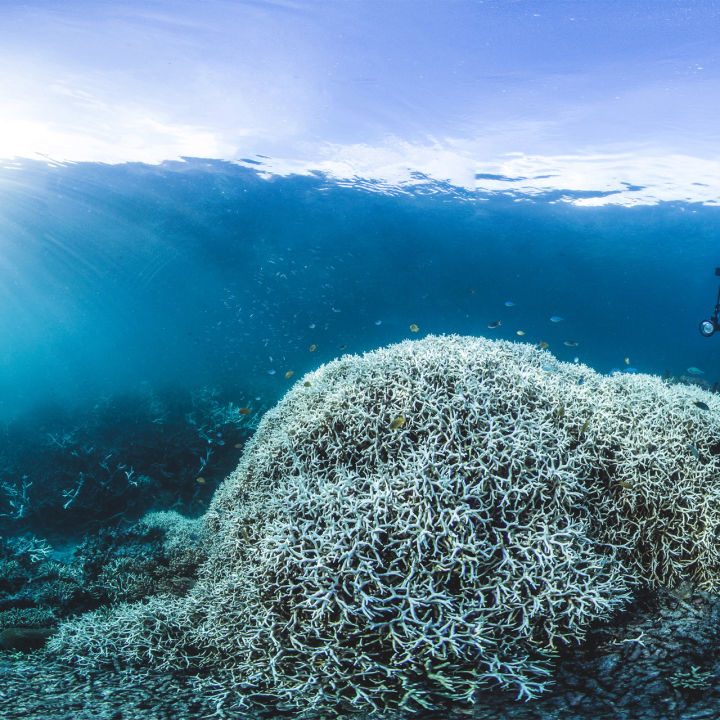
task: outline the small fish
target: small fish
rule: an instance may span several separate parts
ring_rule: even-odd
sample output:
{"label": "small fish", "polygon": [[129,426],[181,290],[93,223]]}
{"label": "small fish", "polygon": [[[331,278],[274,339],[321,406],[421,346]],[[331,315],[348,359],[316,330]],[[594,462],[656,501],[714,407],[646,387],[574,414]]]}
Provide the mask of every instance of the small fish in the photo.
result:
{"label": "small fish", "polygon": [[314,352],[317,348],[317,346],[316,344],[312,344],[311,346],[310,344],[309,350],[310,352]]}
{"label": "small fish", "polygon": [[271,375],[277,374],[275,369],[270,369],[269,371],[268,369],[268,374]]}
{"label": "small fish", "polygon": [[290,370],[285,373],[285,378],[288,379],[294,374],[294,371]]}
{"label": "small fish", "polygon": [[516,333],[518,336],[522,336],[526,334],[525,331],[521,330],[516,331]]}
{"label": "small fish", "polygon": [[315,329],[316,325],[315,323],[311,323],[308,327],[310,328],[308,329]]}
{"label": "small fish", "polygon": [[344,344],[343,344],[339,346],[339,349],[342,350],[346,349],[347,346]]}
{"label": "small fish", "polygon": [[563,317],[554,315],[550,317],[550,321],[554,323],[558,323],[564,321],[564,319]]}
{"label": "small fish", "polygon": [[555,416],[559,419],[563,419],[565,415],[565,407],[562,403],[556,410],[555,412]]}
{"label": "small fish", "polygon": [[566,340],[568,341],[564,341],[564,345],[570,347],[575,347],[579,345],[580,344],[576,341],[572,341]]}
{"label": "small fish", "polygon": [[373,323],[377,326],[378,326],[382,324],[382,320],[377,320]]}
{"label": "small fish", "polygon": [[620,486],[627,489],[631,488],[633,485],[631,482],[623,480],[619,481]]}
{"label": "small fish", "polygon": [[389,429],[393,430],[401,428],[405,423],[405,417],[401,415],[393,419],[389,425]]}
{"label": "small fish", "polygon": [[630,359],[629,357],[625,357],[624,360],[625,365],[630,365]]}
{"label": "small fish", "polygon": [[409,328],[411,332],[416,333],[419,331],[418,325],[414,324],[414,323],[410,325]]}
{"label": "small fish", "polygon": [[235,449],[241,449],[243,448],[243,444],[241,443],[236,443],[234,446]]}
{"label": "small fish", "polygon": [[205,484],[206,482],[205,478],[203,477],[197,477],[196,480],[197,483],[201,484]]}
{"label": "small fish", "polygon": [[590,423],[590,417],[588,417],[584,422],[580,429],[579,434],[582,435],[587,431]]}
{"label": "small fish", "polygon": [[692,375],[699,375],[704,374],[704,371],[694,366],[692,366],[687,368],[687,372]]}
{"label": "small fish", "polygon": [[512,301],[505,301],[504,305],[506,306],[504,307],[515,307],[516,305],[516,303]]}
{"label": "small fish", "polygon": [[547,349],[549,346],[547,342],[542,341],[537,343],[537,347],[541,349]]}
{"label": "small fish", "polygon": [[476,294],[476,290],[472,289],[470,290],[470,294]]}
{"label": "small fish", "polygon": [[692,444],[688,443],[687,447],[693,455],[698,462],[700,460],[700,456],[698,451]]}
{"label": "small fish", "polygon": [[311,386],[311,382],[310,381],[306,381],[303,383],[304,387],[309,387]]}
{"label": "small fish", "polygon": [[704,402],[700,401],[694,401],[693,404],[700,409],[704,411],[709,411],[710,407]]}
{"label": "small fish", "polygon": [[246,415],[250,413],[251,412],[250,408],[246,407],[241,407],[240,409],[239,407],[238,413],[242,415]]}
{"label": "small fish", "polygon": [[488,324],[488,328],[491,329],[501,326],[501,321],[493,321],[489,323]]}

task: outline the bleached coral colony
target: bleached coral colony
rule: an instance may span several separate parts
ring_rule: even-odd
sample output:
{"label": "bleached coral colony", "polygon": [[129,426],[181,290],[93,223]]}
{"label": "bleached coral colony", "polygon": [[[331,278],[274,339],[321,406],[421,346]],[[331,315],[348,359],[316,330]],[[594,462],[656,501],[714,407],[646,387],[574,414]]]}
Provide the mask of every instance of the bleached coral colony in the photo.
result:
{"label": "bleached coral colony", "polygon": [[676,585],[688,579],[713,588],[720,577],[720,427],[717,398],[694,387],[673,386],[647,375],[602,376],[585,366],[558,362],[549,353],[529,345],[459,336],[431,336],[331,362],[301,379],[263,419],[237,467],[217,492],[205,519],[208,557],[196,586],[183,599],[158,597],[67,622],[51,642],[57,652],[77,663],[118,662],[191,671],[210,668],[229,685],[290,707],[407,710],[451,700],[472,702],[477,689],[502,687],[531,698],[548,684],[556,647],[582,640],[591,622],[609,615],[642,583]]}

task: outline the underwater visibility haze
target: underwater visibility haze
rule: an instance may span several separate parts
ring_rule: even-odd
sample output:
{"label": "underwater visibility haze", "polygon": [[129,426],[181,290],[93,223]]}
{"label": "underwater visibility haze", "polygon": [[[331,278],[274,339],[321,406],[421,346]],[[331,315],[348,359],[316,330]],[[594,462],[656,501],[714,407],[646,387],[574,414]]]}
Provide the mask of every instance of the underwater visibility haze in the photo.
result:
{"label": "underwater visibility haze", "polygon": [[99,2],[34,0],[0,7],[0,532],[0,715],[4,718],[347,717],[692,718],[720,716],[716,527],[720,479],[720,333],[698,333],[700,320],[717,318],[720,209],[720,9],[716,2],[436,1]]}

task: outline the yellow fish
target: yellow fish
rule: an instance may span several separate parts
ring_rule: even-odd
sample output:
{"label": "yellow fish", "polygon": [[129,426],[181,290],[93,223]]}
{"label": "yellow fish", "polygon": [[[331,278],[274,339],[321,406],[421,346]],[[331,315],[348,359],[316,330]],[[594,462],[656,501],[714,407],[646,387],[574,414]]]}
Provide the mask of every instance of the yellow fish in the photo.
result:
{"label": "yellow fish", "polygon": [[630,364],[630,359],[629,357],[625,357],[624,360],[625,364],[628,365]]}
{"label": "yellow fish", "polygon": [[420,330],[419,329],[418,325],[414,324],[411,324],[409,327],[410,331],[414,333],[416,333]]}
{"label": "yellow fish", "polygon": [[405,423],[405,417],[401,415],[391,421],[391,422],[388,428],[392,430],[401,428]]}
{"label": "yellow fish", "polygon": [[516,331],[516,333],[518,336],[522,336],[526,334],[525,331],[521,330]]}
{"label": "yellow fish", "polygon": [[204,477],[197,477],[196,480],[197,483],[201,484],[205,484],[206,481]]}
{"label": "yellow fish", "polygon": [[537,347],[541,349],[547,349],[549,346],[547,342],[542,341],[537,343]]}
{"label": "yellow fish", "polygon": [[285,378],[288,379],[293,375],[294,371],[290,370],[285,373]]}
{"label": "yellow fish", "polygon": [[309,350],[310,352],[314,352],[317,348],[317,346],[316,344],[312,344],[311,346],[310,344]]}
{"label": "yellow fish", "polygon": [[306,381],[302,384],[306,387],[310,387],[311,386],[311,382],[310,381]]}

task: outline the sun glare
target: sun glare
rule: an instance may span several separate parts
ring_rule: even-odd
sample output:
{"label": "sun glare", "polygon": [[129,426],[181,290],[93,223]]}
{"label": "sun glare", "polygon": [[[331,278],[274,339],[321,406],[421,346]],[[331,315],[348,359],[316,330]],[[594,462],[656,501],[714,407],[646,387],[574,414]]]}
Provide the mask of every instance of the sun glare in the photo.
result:
{"label": "sun glare", "polygon": [[20,116],[9,117],[4,111],[0,118],[0,159],[10,159],[22,157],[35,157],[39,154],[44,154],[49,148],[50,131],[48,127]]}

